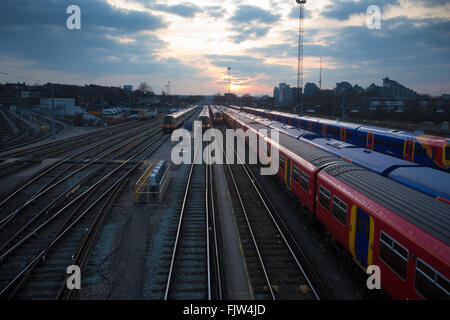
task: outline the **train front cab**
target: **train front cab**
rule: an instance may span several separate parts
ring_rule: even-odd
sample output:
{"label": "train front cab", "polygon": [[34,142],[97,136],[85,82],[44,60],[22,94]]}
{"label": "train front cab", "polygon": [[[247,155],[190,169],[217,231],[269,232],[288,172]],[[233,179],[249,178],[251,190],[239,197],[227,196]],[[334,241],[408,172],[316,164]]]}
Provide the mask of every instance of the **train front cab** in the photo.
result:
{"label": "train front cab", "polygon": [[173,116],[171,115],[167,115],[163,117],[162,125],[163,131],[164,132],[170,132],[174,130],[175,126],[175,120]]}

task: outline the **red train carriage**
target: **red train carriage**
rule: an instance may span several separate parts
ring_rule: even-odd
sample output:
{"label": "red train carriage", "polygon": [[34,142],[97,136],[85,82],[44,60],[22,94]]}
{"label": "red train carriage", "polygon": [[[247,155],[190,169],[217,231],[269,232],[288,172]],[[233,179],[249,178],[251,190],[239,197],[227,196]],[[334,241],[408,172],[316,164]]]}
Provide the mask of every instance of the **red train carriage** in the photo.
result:
{"label": "red train carriage", "polygon": [[409,299],[449,299],[450,251],[449,206],[423,194],[351,164],[342,164],[326,168],[318,174],[316,194],[317,207],[316,216],[331,233],[333,238],[341,244],[353,257],[355,261],[364,269],[369,265],[380,266],[382,287],[392,298]]}
{"label": "red train carriage", "polygon": [[[287,188],[325,227],[330,233],[333,239],[345,249],[359,266],[365,270],[369,264],[380,266],[382,287],[393,299],[449,299],[450,255],[450,206],[369,171],[343,161],[325,152],[281,133],[279,145],[266,136],[271,152],[275,148],[279,148],[279,168],[277,177]],[[230,127],[256,131],[264,126],[244,117],[233,111],[228,111],[223,116]]]}

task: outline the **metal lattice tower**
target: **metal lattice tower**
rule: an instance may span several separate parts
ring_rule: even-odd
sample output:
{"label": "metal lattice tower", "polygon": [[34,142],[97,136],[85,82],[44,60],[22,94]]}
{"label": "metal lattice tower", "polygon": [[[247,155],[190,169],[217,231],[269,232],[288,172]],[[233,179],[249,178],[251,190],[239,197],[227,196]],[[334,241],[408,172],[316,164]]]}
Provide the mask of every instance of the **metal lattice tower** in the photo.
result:
{"label": "metal lattice tower", "polygon": [[321,91],[322,85],[322,56],[320,59],[320,71],[319,84],[319,88]]}
{"label": "metal lattice tower", "polygon": [[299,103],[299,99],[300,91],[301,89],[301,97],[300,106],[301,110],[300,114],[303,115],[303,5],[306,4],[306,0],[296,0],[296,1],[299,5],[299,27],[298,50],[298,59],[297,82],[297,106]]}
{"label": "metal lattice tower", "polygon": [[231,91],[231,76],[230,71],[231,73],[231,67],[229,67],[227,68],[228,74],[228,92],[230,95]]}

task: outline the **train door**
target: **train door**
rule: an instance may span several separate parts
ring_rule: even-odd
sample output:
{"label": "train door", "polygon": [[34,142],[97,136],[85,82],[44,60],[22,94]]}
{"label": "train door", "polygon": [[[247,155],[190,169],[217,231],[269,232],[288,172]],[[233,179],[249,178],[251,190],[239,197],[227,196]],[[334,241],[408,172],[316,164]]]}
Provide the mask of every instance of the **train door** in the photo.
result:
{"label": "train door", "polygon": [[322,126],[322,136],[325,137],[327,136],[327,124],[323,123]]}
{"label": "train door", "polygon": [[311,120],[307,120],[307,126],[308,124],[307,129],[308,131],[312,132],[312,121]]}
{"label": "train door", "polygon": [[341,141],[345,141],[346,137],[346,129],[345,127],[341,127],[340,130],[340,139]]}
{"label": "train door", "polygon": [[357,212],[356,220],[355,243],[355,257],[356,259],[362,267],[367,267],[368,253],[369,243],[370,221],[370,217],[358,207]]}
{"label": "train door", "polygon": [[287,162],[286,160],[285,173],[285,182],[288,189],[291,189],[291,180],[292,162],[290,158],[286,157]]}
{"label": "train door", "polygon": [[408,161],[413,161],[414,149],[414,141],[410,140],[406,140],[405,142],[404,151],[404,159]]}
{"label": "train door", "polygon": [[367,148],[373,150],[374,146],[374,133],[372,132],[368,132],[367,137]]}

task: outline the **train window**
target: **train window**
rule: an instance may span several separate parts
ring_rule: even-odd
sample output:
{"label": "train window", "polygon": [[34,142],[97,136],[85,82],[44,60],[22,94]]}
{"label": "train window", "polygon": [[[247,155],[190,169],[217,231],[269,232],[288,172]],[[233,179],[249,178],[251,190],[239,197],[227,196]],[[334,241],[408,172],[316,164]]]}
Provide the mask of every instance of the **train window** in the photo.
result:
{"label": "train window", "polygon": [[173,124],[174,122],[174,118],[171,116],[165,116],[163,119],[163,124]]}
{"label": "train window", "polygon": [[346,130],[346,137],[349,139],[353,138],[352,137],[352,132],[348,130]]}
{"label": "train window", "polygon": [[293,176],[294,182],[295,180],[298,184],[299,180],[299,169],[295,166],[293,166]]}
{"label": "train window", "polygon": [[406,280],[407,276],[408,260],[408,250],[392,238],[383,232],[381,232],[380,236],[379,255],[382,261],[387,265],[398,275],[403,279]]}
{"label": "train window", "polygon": [[397,147],[398,150],[401,151],[403,150],[403,143],[402,142],[398,142]]}
{"label": "train window", "polygon": [[279,162],[280,169],[284,169],[285,165],[285,157],[282,155],[280,155]]}
{"label": "train window", "polygon": [[418,257],[416,266],[415,289],[423,298],[428,299],[449,299],[450,285],[448,280],[422,260]]}
{"label": "train window", "polygon": [[436,153],[436,148],[433,147],[432,150],[432,161],[436,160],[435,159]]}
{"label": "train window", "polygon": [[333,196],[333,202],[332,215],[345,226],[346,225],[347,209],[347,205],[341,200],[335,196]]}
{"label": "train window", "polygon": [[309,179],[308,175],[306,175],[303,171],[301,174],[301,187],[306,191],[308,191],[308,183]]}
{"label": "train window", "polygon": [[448,145],[446,145],[444,151],[445,149],[444,155],[445,153],[445,161],[450,161],[450,146]]}
{"label": "train window", "polygon": [[386,148],[389,148],[389,142],[386,138],[385,143]]}
{"label": "train window", "polygon": [[395,142],[393,141],[391,141],[391,149],[395,149]]}
{"label": "train window", "polygon": [[319,202],[327,211],[329,210],[330,198],[330,193],[327,189],[322,186],[320,186],[319,189]]}
{"label": "train window", "polygon": [[418,147],[416,147],[415,152],[416,157],[417,156],[421,154],[422,152],[422,150]]}
{"label": "train window", "polygon": [[376,145],[380,145],[381,143],[381,139],[379,137],[375,136],[374,141],[374,142]]}
{"label": "train window", "polygon": [[271,147],[268,143],[267,146],[267,154],[269,158],[271,155]]}

